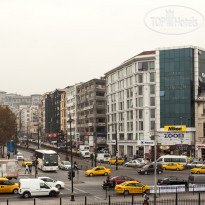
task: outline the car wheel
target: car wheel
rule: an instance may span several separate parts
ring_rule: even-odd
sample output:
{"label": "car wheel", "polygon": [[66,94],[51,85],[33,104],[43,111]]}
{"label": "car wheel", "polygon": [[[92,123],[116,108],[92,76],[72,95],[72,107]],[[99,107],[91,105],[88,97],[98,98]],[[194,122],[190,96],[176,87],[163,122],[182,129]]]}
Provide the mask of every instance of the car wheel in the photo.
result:
{"label": "car wheel", "polygon": [[198,172],[197,170],[197,174],[200,174],[199,170]]}
{"label": "car wheel", "polygon": [[158,174],[161,174],[162,172],[163,171],[158,171]]}
{"label": "car wheel", "polygon": [[129,191],[127,190],[125,190],[124,193],[125,195],[129,195]]}
{"label": "car wheel", "polygon": [[50,197],[52,197],[56,196],[56,192],[55,191],[51,191],[49,194]]}
{"label": "car wheel", "polygon": [[61,189],[61,185],[59,183],[58,185],[57,183],[56,188]]}
{"label": "car wheel", "polygon": [[179,168],[176,168],[177,171],[179,171]]}
{"label": "car wheel", "polygon": [[148,173],[147,171],[144,172],[146,176]]}
{"label": "car wheel", "polygon": [[166,170],[165,166],[163,169]]}
{"label": "car wheel", "polygon": [[30,197],[30,193],[29,192],[25,192],[23,195],[23,198],[29,198]]}
{"label": "car wheel", "polygon": [[93,175],[93,173],[90,173],[89,176],[92,177]]}
{"label": "car wheel", "polygon": [[104,175],[107,176],[108,174],[109,173],[105,172]]}
{"label": "car wheel", "polygon": [[13,192],[14,194],[18,194],[18,189],[14,189]]}

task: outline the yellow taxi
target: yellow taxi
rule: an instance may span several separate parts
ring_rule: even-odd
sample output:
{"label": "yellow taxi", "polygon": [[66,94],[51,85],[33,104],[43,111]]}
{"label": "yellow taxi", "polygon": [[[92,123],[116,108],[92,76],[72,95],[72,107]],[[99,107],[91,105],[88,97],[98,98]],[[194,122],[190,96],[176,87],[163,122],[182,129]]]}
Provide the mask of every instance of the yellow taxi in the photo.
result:
{"label": "yellow taxi", "polygon": [[191,169],[191,173],[194,174],[204,174],[205,172],[205,166],[204,165],[198,168],[195,168]]}
{"label": "yellow taxi", "polygon": [[87,170],[85,173],[85,175],[93,177],[91,176],[95,175],[105,175],[105,176],[110,174],[111,172],[111,170],[106,168],[103,166],[99,166],[95,167],[91,170]]}
{"label": "yellow taxi", "polygon": [[[116,157],[112,158],[107,161],[111,164],[116,164]],[[118,157],[117,164],[123,164],[124,160],[122,158]]]}
{"label": "yellow taxi", "polygon": [[168,163],[168,164],[161,166],[164,168],[162,169],[169,170],[175,170],[179,171],[180,169],[180,171],[184,169],[184,166],[177,163]]}
{"label": "yellow taxi", "polygon": [[7,178],[0,178],[0,193],[11,193],[18,194],[18,191],[19,187],[18,183],[14,183],[10,182]]}
{"label": "yellow taxi", "polygon": [[140,193],[144,193],[148,192],[148,191],[150,188],[150,186],[146,185],[142,185],[144,184],[137,182],[139,181],[126,181],[120,184],[115,186],[115,190],[117,193],[124,194],[131,194]]}
{"label": "yellow taxi", "polygon": [[32,167],[32,160],[27,158],[24,158],[22,161],[22,166],[31,165]]}

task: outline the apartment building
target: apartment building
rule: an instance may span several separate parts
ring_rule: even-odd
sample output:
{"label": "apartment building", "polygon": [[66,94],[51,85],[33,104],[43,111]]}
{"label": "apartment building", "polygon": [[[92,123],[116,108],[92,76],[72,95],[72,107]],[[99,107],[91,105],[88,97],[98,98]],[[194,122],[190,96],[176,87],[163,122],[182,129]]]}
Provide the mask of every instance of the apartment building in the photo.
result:
{"label": "apartment building", "polygon": [[88,144],[93,148],[97,147],[98,149],[105,148],[106,146],[106,135],[107,137],[106,128],[106,107],[105,84],[105,80],[106,79],[103,78],[99,79],[93,79],[89,81],[77,86],[77,98],[76,105],[77,105],[76,109],[77,115],[77,125],[76,123],[77,129],[77,134],[79,137],[78,143],[81,144]]}

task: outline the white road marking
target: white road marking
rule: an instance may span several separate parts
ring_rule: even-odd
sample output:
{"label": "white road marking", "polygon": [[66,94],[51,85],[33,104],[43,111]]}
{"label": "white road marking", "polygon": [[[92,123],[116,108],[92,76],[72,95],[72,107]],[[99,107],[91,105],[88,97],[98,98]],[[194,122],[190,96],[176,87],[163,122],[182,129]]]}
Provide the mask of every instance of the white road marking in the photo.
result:
{"label": "white road marking", "polygon": [[[80,192],[87,193],[89,193],[85,191],[77,188],[75,187],[73,188],[79,191]],[[67,186],[63,189],[71,190],[71,186]]]}
{"label": "white road marking", "polygon": [[95,196],[93,197],[100,200],[104,200],[102,198]]}

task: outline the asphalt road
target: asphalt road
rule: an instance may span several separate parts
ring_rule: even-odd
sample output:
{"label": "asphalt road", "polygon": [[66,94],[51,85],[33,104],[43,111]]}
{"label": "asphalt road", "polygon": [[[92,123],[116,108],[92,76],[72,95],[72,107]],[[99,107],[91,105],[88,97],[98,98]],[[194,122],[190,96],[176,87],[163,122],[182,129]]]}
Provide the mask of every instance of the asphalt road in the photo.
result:
{"label": "asphalt road", "polygon": [[[86,196],[93,201],[103,200],[109,195],[117,198],[124,197],[114,192],[114,189],[108,189],[107,193],[102,188],[103,181],[107,178],[104,176],[95,176],[91,177],[85,176],[85,170],[79,170],[79,175],[74,178],[74,189],[75,197],[83,198]],[[139,175],[135,168],[120,166],[118,170],[115,170],[115,165],[106,165],[107,168],[111,168],[111,173],[110,177],[121,175],[125,176],[129,176],[140,181],[144,184],[149,185],[154,185],[154,174],[144,175]],[[69,197],[71,193],[71,182],[68,178],[67,171],[63,170],[59,170],[56,172],[43,172],[40,170],[38,170],[38,176],[47,176],[52,178],[56,180],[65,181],[65,188],[60,191],[60,197]],[[190,170],[176,171],[171,171],[165,170],[163,173],[157,176],[158,178],[162,178],[170,176],[177,176],[187,180]],[[19,196],[12,194],[0,194],[0,200],[4,200],[8,198],[14,200],[19,200]],[[20,173],[20,178],[34,178],[34,166],[33,169],[33,175],[24,175],[25,167],[21,166],[21,161],[19,161],[19,167],[21,167]],[[82,164],[85,169],[86,165],[88,168],[92,163],[82,160],[76,158],[76,160],[80,166]],[[21,152],[24,154],[24,157],[28,158],[33,155],[30,152],[22,150]],[[49,198],[48,196],[44,198]],[[63,158],[62,153],[61,156]],[[138,197],[142,197],[141,195]]]}

